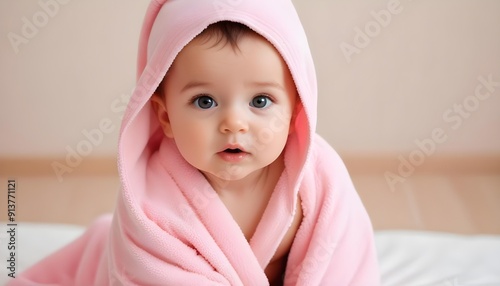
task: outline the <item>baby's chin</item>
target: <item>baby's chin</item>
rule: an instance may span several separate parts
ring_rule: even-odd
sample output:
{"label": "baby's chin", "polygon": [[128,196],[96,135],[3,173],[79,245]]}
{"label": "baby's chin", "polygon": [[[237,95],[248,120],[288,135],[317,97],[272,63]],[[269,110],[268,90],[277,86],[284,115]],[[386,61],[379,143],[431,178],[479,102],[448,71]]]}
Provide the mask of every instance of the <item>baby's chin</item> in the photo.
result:
{"label": "baby's chin", "polygon": [[240,166],[236,165],[230,165],[224,170],[215,172],[199,170],[203,173],[203,175],[209,179],[221,181],[237,181],[243,179],[248,176],[248,172],[244,170],[244,168]]}
{"label": "baby's chin", "polygon": [[[225,170],[214,172],[199,170],[204,176],[211,185],[215,188],[223,188],[227,186],[232,183],[236,183],[241,182],[246,179],[249,179],[251,174],[255,174],[256,169],[252,172],[248,170],[243,167],[236,165],[230,165]],[[263,169],[258,169],[261,171],[267,168],[264,167]]]}

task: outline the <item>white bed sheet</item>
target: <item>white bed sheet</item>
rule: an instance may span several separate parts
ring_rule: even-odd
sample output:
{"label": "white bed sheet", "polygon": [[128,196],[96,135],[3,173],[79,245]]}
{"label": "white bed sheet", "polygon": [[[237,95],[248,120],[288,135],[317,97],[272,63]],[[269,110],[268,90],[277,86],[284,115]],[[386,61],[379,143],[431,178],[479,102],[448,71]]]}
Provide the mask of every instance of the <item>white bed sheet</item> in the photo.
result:
{"label": "white bed sheet", "polygon": [[377,231],[376,236],[376,244],[383,284],[387,286],[471,286],[475,285],[488,286],[500,286],[500,236],[484,235],[459,235],[447,233],[410,231]]}
{"label": "white bed sheet", "polygon": [[[382,281],[384,286],[471,286],[475,285],[488,286],[500,286],[500,236],[484,235],[468,236],[434,232],[404,231],[378,231],[375,235]],[[80,226],[57,224],[20,223],[17,227],[17,235],[16,242],[17,250],[16,273],[19,273],[42,258],[78,237],[85,230]],[[0,269],[0,285],[4,285],[9,280],[6,260],[9,254],[7,248],[7,225],[3,221],[0,236],[1,240],[0,251],[0,258],[3,264]]]}

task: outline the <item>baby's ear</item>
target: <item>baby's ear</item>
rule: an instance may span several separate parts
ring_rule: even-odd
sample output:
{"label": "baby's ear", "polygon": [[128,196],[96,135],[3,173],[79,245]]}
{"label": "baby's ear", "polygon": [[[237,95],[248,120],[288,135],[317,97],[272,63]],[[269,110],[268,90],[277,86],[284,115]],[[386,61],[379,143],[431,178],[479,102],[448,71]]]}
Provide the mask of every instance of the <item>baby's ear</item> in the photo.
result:
{"label": "baby's ear", "polygon": [[298,114],[302,111],[303,107],[302,103],[299,96],[297,94],[295,105],[293,109],[292,114],[290,121],[289,134],[291,134],[295,132],[296,126],[296,121]]}
{"label": "baby's ear", "polygon": [[157,95],[156,93],[152,95],[151,100],[152,107],[154,112],[157,116],[157,117],[165,135],[170,138],[173,138],[173,135],[172,130],[167,111],[164,98],[158,94]]}

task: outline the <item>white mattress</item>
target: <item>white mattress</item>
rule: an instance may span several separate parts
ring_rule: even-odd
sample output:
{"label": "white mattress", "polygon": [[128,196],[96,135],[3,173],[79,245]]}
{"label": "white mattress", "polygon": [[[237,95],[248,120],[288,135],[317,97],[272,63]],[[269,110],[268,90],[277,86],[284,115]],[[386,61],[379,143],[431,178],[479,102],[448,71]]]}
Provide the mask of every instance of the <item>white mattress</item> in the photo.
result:
{"label": "white mattress", "polygon": [[[445,286],[500,285],[500,236],[490,236],[482,235],[468,236],[431,232],[403,231],[378,231],[375,235],[381,274],[383,285],[390,286]],[[17,274],[50,253],[76,238],[85,230],[81,227],[72,225],[23,223],[17,226]],[[0,258],[2,262],[0,269],[0,285],[4,285],[8,279],[6,265],[8,258],[6,224],[4,221],[1,227]]]}
{"label": "white mattress", "polygon": [[500,236],[476,235],[472,236],[458,235],[446,233],[409,231],[377,231],[376,236],[376,244],[383,284],[389,286],[422,286],[426,285],[439,286],[471,286],[476,285],[487,286],[500,285]]}

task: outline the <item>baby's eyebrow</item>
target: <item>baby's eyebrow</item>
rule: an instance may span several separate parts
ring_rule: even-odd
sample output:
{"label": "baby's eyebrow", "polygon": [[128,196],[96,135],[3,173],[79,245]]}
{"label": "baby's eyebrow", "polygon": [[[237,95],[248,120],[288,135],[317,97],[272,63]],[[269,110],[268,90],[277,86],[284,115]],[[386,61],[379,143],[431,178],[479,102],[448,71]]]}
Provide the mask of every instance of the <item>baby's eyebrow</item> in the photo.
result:
{"label": "baby's eyebrow", "polygon": [[[245,85],[248,86],[260,88],[269,88],[269,87],[281,90],[281,91],[285,91],[285,88],[280,84],[276,82],[260,82],[254,81],[256,82],[250,82]],[[202,87],[206,87],[211,86],[211,84],[207,82],[197,81],[190,81],[181,89],[181,93],[189,89],[193,88]]]}
{"label": "baby's eyebrow", "polygon": [[276,82],[252,82],[247,85],[249,85],[255,87],[263,88],[268,87],[275,88],[280,90],[285,91],[284,87],[278,83]]}
{"label": "baby's eyebrow", "polygon": [[210,83],[206,82],[194,81],[190,81],[192,82],[188,82],[181,90],[181,92],[183,92],[189,89],[199,87],[205,87],[210,86]]}

